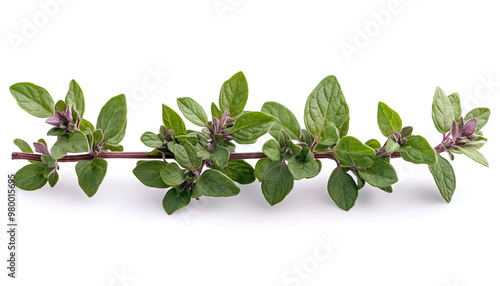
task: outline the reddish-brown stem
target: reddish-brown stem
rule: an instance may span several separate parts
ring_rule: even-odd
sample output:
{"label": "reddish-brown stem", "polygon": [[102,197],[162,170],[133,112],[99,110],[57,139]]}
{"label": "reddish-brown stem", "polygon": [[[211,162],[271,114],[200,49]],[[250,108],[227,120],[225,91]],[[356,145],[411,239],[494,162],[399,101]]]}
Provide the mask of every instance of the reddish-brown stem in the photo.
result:
{"label": "reddish-brown stem", "polygon": [[[162,155],[149,155],[145,152],[103,152],[95,158],[110,159],[161,159]],[[266,155],[262,152],[247,152],[243,153],[230,153],[230,159],[257,159],[266,158]],[[41,161],[41,155],[32,153],[12,152],[12,160],[26,160]],[[95,159],[89,154],[76,154],[74,155],[67,155],[58,160],[60,162],[75,162]],[[316,159],[335,159],[332,151],[328,151],[326,152],[313,152]],[[394,152],[391,156],[391,158],[400,158],[401,156],[399,152]],[[173,159],[173,156],[166,155],[165,159]]]}

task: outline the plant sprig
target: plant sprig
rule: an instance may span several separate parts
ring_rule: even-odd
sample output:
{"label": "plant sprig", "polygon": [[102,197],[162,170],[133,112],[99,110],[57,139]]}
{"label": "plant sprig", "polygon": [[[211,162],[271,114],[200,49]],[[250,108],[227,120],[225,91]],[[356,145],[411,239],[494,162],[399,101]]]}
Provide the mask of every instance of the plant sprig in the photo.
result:
{"label": "plant sprig", "polygon": [[[328,193],[337,206],[346,211],[354,207],[359,191],[367,184],[392,194],[398,176],[390,160],[400,158],[411,163],[427,165],[443,198],[449,203],[456,189],[456,179],[451,163],[439,153],[447,153],[452,161],[456,154],[462,154],[487,167],[488,163],[479,150],[487,141],[481,130],[489,120],[489,108],[475,108],[463,117],[459,95],[455,93],[448,96],[438,87],[435,93],[432,106],[432,116],[436,129],[443,134],[443,141],[433,148],[423,136],[413,134],[413,126],[404,126],[398,113],[383,102],[378,103],[377,122],[384,139],[382,143],[374,138],[364,142],[349,135],[349,108],[337,78],[333,76],[325,77],[310,94],[305,104],[303,129],[291,110],[278,102],[265,102],[260,111],[245,111],[249,88],[243,72],[239,72],[222,84],[218,104],[211,103],[210,116],[193,98],[183,97],[177,99],[178,108],[187,120],[202,129],[197,131],[186,129],[183,119],[175,110],[166,105],[162,106],[162,121],[158,133],[147,131],[139,139],[152,150],[148,152],[124,152],[120,143],[124,137],[127,123],[126,99],[123,94],[112,98],[102,108],[95,127],[83,118],[85,103],[82,90],[73,79],[65,99],[55,102],[45,89],[30,83],[16,83],[10,89],[20,107],[36,117],[47,118],[46,122],[53,126],[46,134],[57,139],[50,149],[43,138],[33,143],[35,155],[30,145],[20,139],[13,140],[23,153],[13,153],[13,159],[27,159],[31,162],[16,173],[16,183],[19,188],[29,190],[41,189],[47,182],[53,188],[59,179],[58,172],[60,162],[77,161],[76,169],[79,185],[89,197],[95,195],[107,172],[107,158],[161,159],[157,160],[139,160],[132,173],[147,187],[168,189],[162,202],[166,213],[171,214],[188,205],[192,199],[199,199],[204,196],[215,197],[227,197],[239,194],[241,185],[253,183],[256,178],[261,184],[262,193],[270,205],[279,204],[292,191],[295,181],[316,177],[322,169],[321,159],[332,159],[338,164],[331,174],[327,184]],[[262,152],[236,153],[237,144],[253,144],[266,132],[272,136],[262,147]],[[259,159],[253,168],[245,159]]]}

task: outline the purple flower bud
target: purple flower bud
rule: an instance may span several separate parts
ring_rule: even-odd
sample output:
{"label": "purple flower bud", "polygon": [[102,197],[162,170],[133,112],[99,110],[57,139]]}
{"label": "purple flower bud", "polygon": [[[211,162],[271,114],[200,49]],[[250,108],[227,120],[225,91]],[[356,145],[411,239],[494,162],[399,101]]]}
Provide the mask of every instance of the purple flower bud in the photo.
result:
{"label": "purple flower bud", "polygon": [[47,123],[54,126],[59,127],[62,122],[61,118],[59,116],[55,115],[51,117],[50,117],[46,120],[46,124]]}
{"label": "purple flower bud", "polygon": [[43,143],[35,142],[33,144],[35,148],[35,151],[41,154],[50,155],[50,153],[48,149]]}
{"label": "purple flower bud", "polygon": [[473,119],[470,119],[466,122],[465,123],[463,128],[463,132],[462,132],[464,136],[468,137],[474,134],[476,130],[477,126],[477,119],[475,118],[471,118]]}
{"label": "purple flower bud", "polygon": [[479,137],[479,135],[475,134],[473,134],[467,137],[469,141],[473,141]]}
{"label": "purple flower bud", "polygon": [[455,121],[453,121],[452,126],[452,130],[451,128],[452,132],[451,133],[453,138],[456,139],[461,136],[462,132],[459,127],[458,123]]}

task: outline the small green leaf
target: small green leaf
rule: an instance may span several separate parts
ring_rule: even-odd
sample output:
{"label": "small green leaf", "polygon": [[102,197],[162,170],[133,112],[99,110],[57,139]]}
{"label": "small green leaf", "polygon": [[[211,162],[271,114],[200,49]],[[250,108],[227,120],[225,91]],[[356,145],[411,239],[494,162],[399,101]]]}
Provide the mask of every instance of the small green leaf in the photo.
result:
{"label": "small green leaf", "polygon": [[487,123],[489,119],[490,115],[490,109],[486,108],[475,108],[473,109],[467,113],[464,119],[466,121],[473,118],[477,118],[477,127],[476,132],[483,128]]}
{"label": "small green leaf", "polygon": [[244,74],[240,71],[234,75],[222,85],[219,98],[219,106],[221,111],[229,110],[230,114],[233,118],[237,116],[242,113],[246,104],[248,97],[248,84]]}
{"label": "small green leaf", "polygon": [[281,148],[279,142],[275,139],[270,139],[263,145],[262,149],[265,155],[270,159],[274,161],[279,161],[282,159],[281,156]]}
{"label": "small green leaf", "polygon": [[81,161],[76,164],[75,168],[78,178],[78,182],[80,186],[87,196],[91,197],[95,195],[105,176],[107,171],[107,162],[103,159],[95,159],[91,161]]}
{"label": "small green leaf", "polygon": [[46,165],[50,167],[54,167],[55,166],[57,161],[52,156],[44,154],[42,154],[41,157],[41,161],[46,164]]}
{"label": "small green leaf", "polygon": [[[185,140],[180,144],[169,144],[169,149],[172,150],[175,156],[176,161],[183,167],[190,170],[195,170],[201,167],[202,160],[197,156],[197,150],[189,141]],[[171,149],[170,146],[174,147]]]}
{"label": "small green leaf", "polygon": [[307,130],[312,134],[314,138],[318,139],[326,124],[331,123],[337,127],[341,126],[347,119],[349,115],[349,110],[340,86],[335,76],[328,76],[322,80],[309,96],[306,103],[304,114],[304,119]]}
{"label": "small green leaf", "polygon": [[185,181],[184,177],[184,173],[179,167],[176,163],[170,163],[168,164],[163,166],[160,170],[160,175],[163,180],[165,184],[171,187],[176,187],[183,183]]}
{"label": "small green leaf", "polygon": [[254,168],[248,163],[243,160],[230,160],[227,166],[221,170],[214,165],[210,167],[216,169],[227,175],[231,179],[236,182],[240,184],[249,184],[255,181]]}
{"label": "small green leaf", "polygon": [[149,187],[160,188],[167,188],[168,186],[164,181],[161,176],[162,169],[166,167],[167,163],[160,161],[146,161],[136,166],[133,171],[134,175],[145,185]]}
{"label": "small green leaf", "polygon": [[400,117],[398,113],[389,107],[389,106],[382,102],[379,102],[378,107],[377,117],[378,125],[382,133],[385,137],[389,136],[391,131],[399,131],[402,127],[402,122]]}
{"label": "small green leaf", "polygon": [[275,205],[283,200],[290,192],[293,188],[294,180],[287,166],[284,161],[273,161],[269,159],[265,159],[256,164],[256,175],[262,183],[261,188],[265,198],[270,205]]}
{"label": "small green leaf", "polygon": [[102,108],[99,114],[96,126],[96,128],[102,130],[106,141],[112,140],[115,137],[120,137],[124,127],[126,123],[127,112],[126,99],[124,94],[121,94],[110,99]]}
{"label": "small green leaf", "polygon": [[222,113],[215,103],[212,102],[211,107],[211,113],[212,117],[214,117],[220,119],[222,115]]}
{"label": "small green leaf", "polygon": [[371,139],[364,143],[364,144],[374,149],[380,149],[382,146],[380,142],[378,140],[374,139]]}
{"label": "small green leaf", "polygon": [[248,144],[253,143],[261,136],[269,131],[269,130],[276,120],[273,116],[268,115],[262,112],[249,112],[244,114],[237,118],[234,124],[232,132],[234,139],[237,143],[244,144]]}
{"label": "small green leaf", "polygon": [[105,143],[103,146],[103,150],[107,150],[115,152],[122,152],[124,149],[125,148],[121,145],[117,144]]}
{"label": "small green leaf", "polygon": [[462,146],[458,148],[461,151],[468,157],[473,160],[487,167],[489,167],[489,164],[487,160],[482,153],[473,146]]}
{"label": "small green leaf", "polygon": [[154,148],[158,147],[163,146],[163,141],[158,138],[158,135],[148,131],[143,134],[140,139],[145,145],[149,147]]}
{"label": "small green leaf", "polygon": [[78,153],[89,152],[89,146],[87,138],[83,132],[78,130],[69,135],[67,134],[60,135],[57,140],[55,144],[51,148],[50,153],[55,159],[59,159],[63,157],[68,153]]}
{"label": "small green leaf", "polygon": [[331,146],[338,142],[340,137],[339,135],[339,131],[333,123],[325,123],[325,125],[317,141],[319,147],[320,146],[325,146],[325,149],[330,149]]}
{"label": "small green leaf", "polygon": [[395,184],[398,180],[397,174],[395,170],[392,165],[384,160],[379,158],[375,158],[373,165],[366,169],[360,169],[358,172],[359,176],[371,185],[375,187],[381,188],[385,188]]}
{"label": "small green leaf", "polygon": [[450,101],[441,88],[437,87],[434,97],[432,107],[432,116],[434,124],[437,130],[442,133],[448,132],[451,128],[454,117],[454,111],[453,107],[450,102]]}
{"label": "small green leaf", "polygon": [[391,154],[396,151],[400,148],[400,145],[393,140],[393,139],[389,137],[387,141],[386,150],[387,154]]}
{"label": "small green leaf", "polygon": [[226,167],[228,163],[229,159],[230,153],[229,149],[226,148],[221,146],[215,146],[210,155],[210,158],[215,165],[220,169],[222,169]]}
{"label": "small green leaf", "polygon": [[297,140],[300,138],[301,128],[299,123],[295,116],[288,108],[281,104],[276,102],[266,102],[262,107],[261,111],[274,117],[277,119],[269,132],[277,140],[281,129],[283,129],[289,134],[292,139]]}
{"label": "small green leaf", "polygon": [[182,119],[179,115],[177,115],[179,114],[169,107],[163,104],[162,107],[162,113],[163,123],[167,130],[174,130],[174,135],[176,136],[181,135],[185,135],[186,134],[186,130],[185,125]]}
{"label": "small green leaf", "polygon": [[47,166],[40,162],[36,162],[25,166],[18,170],[15,175],[15,183],[18,188],[29,191],[39,189],[43,187],[47,182],[47,178],[43,174]]}
{"label": "small green leaf", "polygon": [[206,196],[217,197],[225,197],[237,195],[241,191],[234,183],[230,178],[218,171],[213,169],[209,169],[204,171],[200,177],[196,182],[193,188],[193,193],[200,193]]}
{"label": "small green leaf", "polygon": [[48,146],[46,142],[43,138],[41,138],[36,142],[43,143],[41,144],[45,145],[46,148]]}
{"label": "small green leaf", "polygon": [[341,166],[349,167],[350,166],[369,167],[373,162],[372,158],[375,154],[375,151],[355,138],[350,136],[346,136],[341,139],[337,145],[334,154],[340,162]]}
{"label": "small green leaf", "polygon": [[77,82],[74,79],[70,81],[69,88],[65,100],[66,104],[72,104],[78,112],[82,119],[85,111],[85,104],[83,92]]}
{"label": "small green leaf", "polygon": [[288,161],[288,168],[291,174],[295,180],[300,180],[306,178],[311,178],[315,176],[320,172],[321,168],[321,164],[319,160],[314,160],[307,162],[305,162],[296,158],[292,158],[292,159]]}
{"label": "small green leaf", "polygon": [[80,125],[79,129],[83,131],[87,131],[87,128],[91,130],[92,132],[96,130],[95,129],[91,122],[90,122],[85,119],[81,119]]}
{"label": "small green leaf", "polygon": [[178,192],[178,190],[174,188],[171,188],[166,194],[162,202],[164,208],[168,215],[172,214],[176,211],[186,206],[190,203],[191,199],[188,194],[184,191]]}
{"label": "small green leaf", "polygon": [[10,91],[16,100],[19,106],[24,110],[36,117],[45,118],[51,117],[54,113],[54,103],[52,98],[48,92],[43,88],[34,84],[26,82],[21,82],[10,86]]}
{"label": "small green leaf", "polygon": [[433,165],[436,161],[436,157],[434,149],[430,145],[426,139],[421,136],[416,135],[412,135],[407,138],[407,143],[402,145],[399,150],[403,159],[409,162],[416,164],[424,164]]}
{"label": "small green leaf", "polygon": [[435,165],[429,165],[429,169],[442,196],[448,203],[450,202],[454,193],[456,186],[456,179],[454,171],[450,163],[444,158],[437,153],[437,160]]}
{"label": "small green leaf", "polygon": [[16,139],[12,142],[23,152],[26,153],[33,153],[33,151],[29,144],[23,140],[21,139]]}
{"label": "small green leaf", "polygon": [[338,126],[339,136],[341,138],[345,137],[348,133],[350,121],[350,116],[348,116],[346,120],[344,122],[339,128]]}
{"label": "small green leaf", "polygon": [[458,93],[454,93],[450,95],[449,94],[448,98],[453,108],[454,114],[454,120],[458,122],[459,121],[461,117],[462,111],[459,94]]}
{"label": "small green leaf", "polygon": [[177,103],[179,108],[185,117],[194,124],[201,127],[205,127],[208,121],[207,116],[203,108],[194,100],[188,97],[182,97],[177,99]]}
{"label": "small green leaf", "polygon": [[56,170],[55,172],[51,173],[48,177],[48,181],[50,186],[53,188],[57,183],[59,179],[59,176]]}
{"label": "small green leaf", "polygon": [[357,186],[355,182],[351,176],[340,169],[339,168],[335,168],[330,177],[328,181],[328,192],[333,201],[337,204],[338,207],[346,211],[350,210],[354,205],[357,199],[358,195],[358,190]]}
{"label": "small green leaf", "polygon": [[59,111],[64,112],[66,109],[66,103],[62,100],[58,100],[60,101],[57,101],[54,107],[56,111]]}

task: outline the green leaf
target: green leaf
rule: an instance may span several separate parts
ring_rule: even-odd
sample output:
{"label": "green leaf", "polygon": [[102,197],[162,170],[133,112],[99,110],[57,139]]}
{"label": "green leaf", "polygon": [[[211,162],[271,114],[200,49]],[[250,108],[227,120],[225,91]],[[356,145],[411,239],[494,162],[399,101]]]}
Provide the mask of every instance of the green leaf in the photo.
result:
{"label": "green leaf", "polygon": [[384,191],[384,192],[391,193],[393,192],[393,190],[392,186],[387,186],[389,187],[379,188],[380,189]]}
{"label": "green leaf", "polygon": [[389,106],[382,102],[379,102],[378,107],[377,117],[378,125],[382,133],[385,137],[389,136],[391,131],[399,131],[402,127],[402,122],[400,117],[398,113],[389,107]]}
{"label": "green leaf", "polygon": [[82,119],[85,111],[85,104],[83,92],[77,82],[74,79],[70,81],[69,88],[65,100],[66,104],[72,104],[78,112],[80,116]]}
{"label": "green leaf", "polygon": [[29,191],[39,189],[43,187],[47,182],[47,178],[43,174],[46,168],[46,165],[40,162],[36,162],[25,166],[18,170],[15,175],[15,183],[18,188]]}
{"label": "green leaf", "polygon": [[461,117],[462,111],[459,94],[458,93],[454,93],[450,95],[449,94],[448,98],[453,108],[454,114],[454,120],[458,122],[459,121]]}
{"label": "green leaf", "polygon": [[185,135],[186,134],[186,130],[185,125],[181,117],[174,110],[167,106],[163,104],[162,107],[162,113],[163,123],[167,130],[174,130],[174,135],[176,136],[181,135]]}
{"label": "green leaf", "polygon": [[230,153],[229,149],[226,148],[221,146],[215,146],[210,155],[210,158],[217,167],[221,169],[225,168],[227,166],[229,159]]}
{"label": "green leaf", "polygon": [[197,156],[197,152],[195,147],[188,141],[184,139],[179,146],[179,144],[169,144],[169,148],[174,153],[176,161],[183,167],[190,170],[195,170],[201,167],[201,163],[202,163],[201,159]]}
{"label": "green leaf", "polygon": [[149,147],[154,148],[158,147],[163,146],[163,141],[158,138],[158,135],[148,131],[143,134],[140,139],[145,145]]}
{"label": "green leaf", "polygon": [[222,85],[219,98],[219,106],[221,111],[229,110],[231,117],[235,117],[239,115],[243,111],[247,101],[248,97],[248,84],[244,74],[240,71],[234,75]]}
{"label": "green leaf", "polygon": [[46,147],[48,146],[46,142],[43,138],[40,138],[37,142],[44,144]]}
{"label": "green leaf", "polygon": [[55,172],[54,172],[48,176],[48,180],[49,184],[52,188],[56,185],[59,179],[59,176],[56,170]]}
{"label": "green leaf", "polygon": [[136,166],[133,171],[134,175],[145,185],[149,187],[160,188],[167,188],[168,186],[163,180],[161,175],[162,169],[166,167],[167,163],[160,161],[148,161],[141,163]]}
{"label": "green leaf", "polygon": [[127,120],[126,119],[120,130],[118,134],[115,136],[106,140],[106,143],[109,143],[114,145],[118,145],[123,139],[125,135],[126,131],[127,124]]}
{"label": "green leaf", "polygon": [[162,200],[163,207],[169,216],[170,215],[172,214],[176,211],[186,206],[190,203],[191,199],[188,194],[184,191],[179,192],[177,189],[173,188],[168,191],[164,197],[163,202]]}
{"label": "green leaf", "polygon": [[16,100],[19,106],[24,110],[36,117],[45,118],[51,117],[54,113],[54,103],[52,98],[48,92],[43,88],[34,84],[26,82],[21,82],[10,86],[10,91]]}
{"label": "green leaf", "polygon": [[124,127],[126,123],[127,111],[125,94],[121,94],[110,99],[102,108],[99,114],[96,126],[96,128],[102,130],[106,141],[110,141],[115,137],[120,137]]}
{"label": "green leaf", "polygon": [[177,103],[179,108],[185,117],[194,124],[201,127],[205,127],[208,121],[207,116],[203,108],[194,100],[188,97],[182,97],[177,99]]}
{"label": "green leaf", "polygon": [[373,162],[372,158],[375,154],[374,150],[357,139],[350,136],[346,136],[341,139],[337,145],[334,154],[340,162],[341,166],[350,167],[348,166],[370,167]]}
{"label": "green leaf", "polygon": [[332,145],[336,144],[338,141],[340,136],[339,135],[339,131],[334,124],[330,123],[326,123],[317,141],[319,149],[319,148],[327,150],[331,149]]}
{"label": "green leaf", "polygon": [[99,130],[95,130],[92,134],[93,140],[94,140],[94,144],[97,145],[101,143],[104,139],[104,135],[102,131],[103,130],[97,129]]}
{"label": "green leaf", "polygon": [[400,148],[400,145],[393,140],[393,139],[389,137],[387,141],[386,150],[387,154],[391,154],[396,151]]}
{"label": "green leaf", "polygon": [[345,137],[348,133],[350,120],[350,116],[348,116],[346,120],[344,122],[339,128],[338,126],[339,136],[341,138]]}
{"label": "green leaf", "polygon": [[407,143],[402,145],[398,150],[401,154],[402,158],[407,161],[416,164],[426,164],[430,165],[435,164],[436,160],[435,152],[426,139],[421,136],[416,135],[412,135],[407,138]]}
{"label": "green leaf", "polygon": [[214,117],[220,119],[222,115],[222,113],[215,103],[212,102],[211,107],[211,113],[212,117]]}
{"label": "green leaf", "polygon": [[489,164],[487,160],[484,156],[478,149],[473,146],[462,146],[458,148],[461,151],[468,157],[473,160],[487,167],[489,167]]}
{"label": "green leaf", "polygon": [[87,130],[87,128],[91,130],[92,132],[96,130],[95,129],[91,122],[89,122],[89,121],[85,119],[81,119],[81,120],[79,128],[80,130],[85,131]]}
{"label": "green leaf", "polygon": [[265,155],[270,159],[274,161],[279,161],[282,159],[281,156],[281,148],[279,142],[275,139],[270,139],[263,145],[262,149]]}
{"label": "green leaf", "polygon": [[66,109],[66,103],[62,100],[60,100],[56,102],[55,107],[54,105],[55,110],[64,112]]}
{"label": "green leaf", "polygon": [[269,130],[276,120],[273,116],[268,115],[262,112],[249,112],[244,114],[237,118],[235,122],[232,130],[232,134],[236,142],[242,144],[248,144],[253,143],[261,136],[269,131]]}
{"label": "green leaf", "polygon": [[307,162],[305,162],[296,158],[292,158],[292,159],[288,161],[288,168],[291,174],[295,180],[300,180],[306,178],[311,178],[315,176],[320,172],[321,168],[321,164],[319,160],[314,160]]}
{"label": "green leaf", "polygon": [[442,133],[448,132],[451,128],[454,117],[454,111],[453,107],[450,102],[450,101],[441,88],[437,87],[434,97],[432,107],[432,116],[434,124],[437,130]]}
{"label": "green leaf", "polygon": [[50,154],[56,159],[59,159],[63,157],[68,153],[80,153],[89,152],[89,147],[87,138],[83,132],[78,130],[69,135],[67,134],[60,135],[57,140],[55,144],[51,148]]}
{"label": "green leaf", "polygon": [[15,139],[13,142],[22,152],[27,153],[33,153],[33,151],[29,144],[23,140],[18,138],[19,139]]}
{"label": "green leaf", "polygon": [[277,119],[271,128],[269,132],[275,139],[278,139],[279,133],[282,128],[289,134],[292,139],[297,140],[300,138],[301,128],[299,123],[295,116],[288,108],[281,104],[276,102],[266,102],[262,107],[261,111],[274,117]]}
{"label": "green leaf", "polygon": [[275,205],[283,200],[290,192],[293,188],[294,180],[287,166],[284,161],[273,161],[269,159],[265,159],[256,165],[256,176],[262,181],[261,188],[264,196],[267,201],[270,205]]}
{"label": "green leaf", "polygon": [[183,183],[185,181],[184,177],[184,173],[179,167],[176,163],[169,163],[160,169],[160,175],[163,180],[165,184],[171,187],[176,187]]}
{"label": "green leaf", "polygon": [[117,144],[105,143],[103,146],[103,150],[107,150],[115,152],[122,152],[124,149],[122,145]]}
{"label": "green leaf", "polygon": [[249,184],[255,181],[254,168],[248,163],[243,160],[230,160],[225,168],[219,170],[214,164],[210,167],[220,171],[226,175],[231,179],[241,184]]}
{"label": "green leaf", "polygon": [[43,154],[41,156],[41,161],[46,164],[46,165],[50,167],[54,167],[56,164],[56,159],[49,155]]}
{"label": "green leaf", "polygon": [[104,178],[106,174],[107,168],[107,162],[103,159],[95,159],[91,161],[81,161],[76,164],[75,168],[77,175],[79,184],[82,189],[89,198],[95,195]]}
{"label": "green leaf", "polygon": [[359,176],[371,185],[375,187],[381,188],[385,188],[395,184],[398,180],[397,174],[395,170],[392,165],[384,160],[379,158],[375,158],[372,166],[366,169],[360,169],[358,172]]}
{"label": "green leaf", "polygon": [[475,108],[473,109],[467,113],[464,119],[466,121],[472,118],[477,118],[478,124],[477,122],[477,127],[476,132],[483,128],[487,123],[489,119],[490,115],[490,109],[486,108]]}
{"label": "green leaf", "polygon": [[349,116],[349,110],[340,86],[335,76],[328,76],[320,82],[310,95],[307,100],[304,113],[304,119],[307,130],[312,134],[314,138],[318,139],[326,124],[329,123],[333,124],[337,127],[342,126]]}
{"label": "green leaf", "polygon": [[374,139],[371,139],[364,143],[364,144],[374,149],[380,149],[382,146],[380,142],[378,140]]}
{"label": "green leaf", "polygon": [[241,191],[234,183],[230,178],[218,171],[213,169],[206,169],[202,174],[195,184],[193,188],[193,193],[200,193],[206,196],[217,197],[225,197],[237,195]]}
{"label": "green leaf", "polygon": [[456,179],[454,171],[450,163],[444,158],[437,153],[437,160],[435,165],[429,165],[429,169],[440,192],[443,198],[449,203],[451,200],[455,190],[456,186]]}
{"label": "green leaf", "polygon": [[350,210],[354,205],[358,196],[358,189],[355,182],[351,176],[340,169],[339,168],[335,168],[330,177],[328,181],[328,192],[333,201],[337,204],[338,207],[346,211]]}

